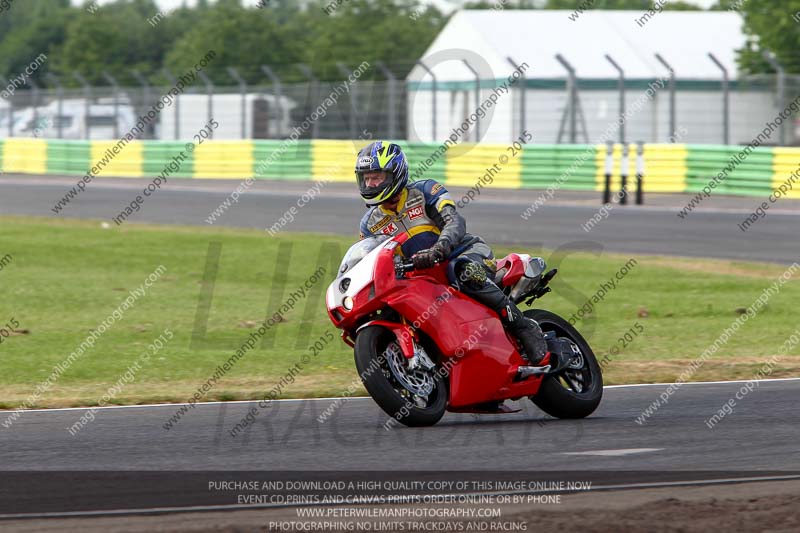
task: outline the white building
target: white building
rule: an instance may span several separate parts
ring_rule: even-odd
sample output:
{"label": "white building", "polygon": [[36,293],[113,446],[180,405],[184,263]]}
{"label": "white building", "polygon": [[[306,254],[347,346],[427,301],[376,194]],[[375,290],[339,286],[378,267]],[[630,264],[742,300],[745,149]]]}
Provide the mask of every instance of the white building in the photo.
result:
{"label": "white building", "polygon": [[[482,79],[478,102],[483,103],[515,70],[508,58],[525,69],[525,128],[532,133],[536,143],[571,142],[571,120],[566,67],[555,58],[558,54],[571,65],[577,75],[576,142],[600,142],[619,139],[619,110],[618,72],[605,56],[609,55],[623,70],[626,80],[625,104],[630,117],[624,122],[627,141],[668,142],[671,135],[670,116],[669,70],[655,57],[658,53],[674,70],[676,78],[675,128],[678,142],[722,144],[723,122],[722,70],[708,57],[711,52],[728,72],[731,81],[729,142],[748,142],[777,111],[774,83],[769,80],[740,80],[735,53],[745,42],[740,14],[732,12],[665,11],[646,16],[645,12],[592,10],[581,13],[565,10],[464,10],[455,14],[420,59],[436,75],[436,134],[433,135],[432,77],[418,64],[408,75],[408,139],[441,142],[476,109],[475,76],[463,61],[469,62]],[[508,143],[520,135],[523,80],[518,80],[508,94],[498,94],[492,113],[480,121],[480,139],[489,142]],[[476,126],[471,126],[465,140],[475,140]],[[646,88],[662,86],[651,100]]]}

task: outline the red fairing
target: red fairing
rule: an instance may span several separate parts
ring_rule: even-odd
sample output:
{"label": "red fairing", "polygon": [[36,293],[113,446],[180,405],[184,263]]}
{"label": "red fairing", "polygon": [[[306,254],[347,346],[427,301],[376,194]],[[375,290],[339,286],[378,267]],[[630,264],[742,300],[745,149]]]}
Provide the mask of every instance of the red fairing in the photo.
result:
{"label": "red fairing", "polygon": [[403,355],[407,358],[413,357],[414,353],[414,341],[416,340],[416,336],[413,331],[409,326],[388,321],[382,320],[373,320],[362,325],[359,329],[370,326],[381,326],[386,328],[393,332],[397,338]]}
{"label": "red fairing", "polygon": [[[422,331],[434,341],[441,355],[439,363],[447,372],[449,379],[449,408],[455,409],[486,402],[535,395],[541,383],[541,376],[534,376],[515,382],[518,366],[526,364],[503,327],[496,313],[454,289],[448,284],[445,265],[396,278],[393,260],[395,248],[385,247],[378,252],[372,282],[359,291],[353,299],[353,309],[349,312],[339,305],[328,311],[334,324],[348,332],[350,338],[355,338],[357,326],[364,324],[364,319],[379,309],[391,308],[404,318],[405,324],[378,319],[366,323],[383,326],[394,332],[406,357],[413,355],[416,329]],[[524,271],[524,262],[516,253],[502,259],[510,265],[509,273],[520,277]],[[334,310],[343,318],[337,322]],[[405,234],[393,240],[400,243]]]}
{"label": "red fairing", "polygon": [[514,284],[524,275],[526,263],[517,253],[510,253],[505,257],[497,261],[497,269],[498,271],[506,267],[507,271],[502,279],[501,286],[510,286]]}

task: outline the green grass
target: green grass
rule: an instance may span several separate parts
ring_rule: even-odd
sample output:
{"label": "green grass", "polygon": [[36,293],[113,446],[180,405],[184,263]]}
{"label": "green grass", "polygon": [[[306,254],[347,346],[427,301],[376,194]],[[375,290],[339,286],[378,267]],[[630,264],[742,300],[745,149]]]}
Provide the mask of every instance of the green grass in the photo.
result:
{"label": "green grass", "polygon": [[[0,217],[0,259],[8,253],[14,258],[0,270],[0,328],[13,318],[22,330],[0,343],[0,407],[19,406],[48,375],[160,264],[167,270],[123,316],[34,403],[39,406],[94,405],[166,327],[175,335],[109,403],[143,403],[155,401],[185,401],[255,330],[253,326],[275,311],[321,265],[328,269],[324,277],[274,329],[274,345],[249,352],[211,390],[205,399],[244,399],[262,397],[326,331],[336,335],[283,391],[281,396],[339,395],[356,379],[351,350],[339,340],[325,313],[324,292],[351,239],[338,236],[283,233],[271,239],[263,231],[189,227],[128,225],[103,229],[98,222]],[[587,335],[599,359],[619,348],[604,371],[607,383],[671,381],[737,318],[736,309],[748,307],[785,269],[778,265],[690,259],[635,256],[638,263],[577,327]],[[770,302],[692,376],[693,380],[750,378],[798,326],[795,311],[800,285],[790,280]],[[552,292],[538,304],[568,318],[632,256],[573,252],[562,255]],[[221,243],[221,257],[204,339],[194,348],[190,348],[210,241]],[[797,347],[782,358],[772,376],[800,375]],[[645,330],[624,349],[617,340],[638,321]],[[556,263],[553,252],[515,247],[517,251],[535,252]],[[285,281],[272,282],[280,266],[286,274]],[[497,246],[497,256],[511,250]]]}

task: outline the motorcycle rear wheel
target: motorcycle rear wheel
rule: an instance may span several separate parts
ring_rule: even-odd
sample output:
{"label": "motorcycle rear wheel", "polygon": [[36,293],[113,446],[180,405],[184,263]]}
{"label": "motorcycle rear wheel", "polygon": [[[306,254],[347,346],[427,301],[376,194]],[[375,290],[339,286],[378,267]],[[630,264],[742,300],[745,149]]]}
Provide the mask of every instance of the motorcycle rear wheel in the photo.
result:
{"label": "motorcycle rear wheel", "polygon": [[568,321],[549,311],[533,309],[524,311],[525,316],[537,321],[544,332],[555,331],[557,337],[568,337],[581,351],[584,363],[580,369],[566,369],[556,374],[549,375],[545,377],[537,394],[529,397],[538,408],[555,418],[572,419],[584,418],[592,414],[601,402],[603,390],[603,382],[601,369],[591,348],[584,338]]}
{"label": "motorcycle rear wheel", "polygon": [[[379,326],[369,326],[359,332],[355,342],[354,354],[355,364],[362,382],[370,395],[382,410],[392,418],[407,426],[414,427],[435,425],[442,417],[447,407],[448,395],[447,383],[435,369],[430,371],[430,376],[423,376],[423,383],[430,379],[433,383],[431,392],[426,396],[419,395],[408,389],[394,374],[387,359],[400,350],[395,336],[391,331]],[[407,363],[401,353],[402,363]]]}

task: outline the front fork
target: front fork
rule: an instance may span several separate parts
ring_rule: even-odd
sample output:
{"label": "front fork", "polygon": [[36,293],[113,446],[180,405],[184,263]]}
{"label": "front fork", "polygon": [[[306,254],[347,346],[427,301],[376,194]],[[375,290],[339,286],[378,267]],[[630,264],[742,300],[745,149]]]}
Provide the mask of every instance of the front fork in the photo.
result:
{"label": "front fork", "polygon": [[423,370],[433,370],[435,365],[423,348],[418,342],[418,338],[416,333],[411,326],[404,323],[400,323],[384,320],[372,320],[360,326],[355,333],[368,326],[381,326],[391,331],[396,337],[402,353],[408,361],[408,367],[410,371],[422,366]]}

